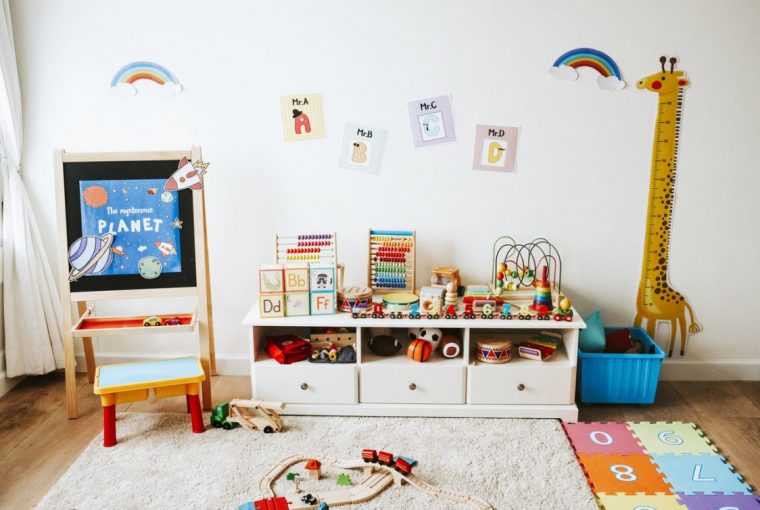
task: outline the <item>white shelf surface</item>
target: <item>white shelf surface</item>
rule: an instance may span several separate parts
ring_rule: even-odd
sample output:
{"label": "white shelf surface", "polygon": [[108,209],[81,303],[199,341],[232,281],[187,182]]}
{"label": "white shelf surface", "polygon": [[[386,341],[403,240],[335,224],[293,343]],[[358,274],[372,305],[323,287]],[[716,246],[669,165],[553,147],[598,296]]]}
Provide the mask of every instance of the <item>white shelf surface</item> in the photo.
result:
{"label": "white shelf surface", "polygon": [[362,356],[362,365],[371,365],[406,366],[417,367],[423,370],[427,367],[452,366],[464,366],[464,360],[462,356],[455,358],[445,358],[438,352],[433,352],[427,362],[417,362],[407,357],[403,349],[396,354],[391,356],[382,356],[372,353],[366,346]]}

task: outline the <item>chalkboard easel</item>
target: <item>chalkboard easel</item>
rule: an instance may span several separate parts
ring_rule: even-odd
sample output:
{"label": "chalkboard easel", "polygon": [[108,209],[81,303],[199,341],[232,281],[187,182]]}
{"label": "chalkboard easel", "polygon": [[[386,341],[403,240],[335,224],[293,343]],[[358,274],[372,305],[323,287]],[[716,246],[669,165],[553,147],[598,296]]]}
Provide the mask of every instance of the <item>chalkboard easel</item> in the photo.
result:
{"label": "chalkboard easel", "polygon": [[[205,217],[204,189],[164,190],[164,183],[178,171],[184,157],[189,162],[201,161],[201,148],[194,145],[190,151],[123,153],[70,153],[60,150],[54,151],[56,199],[58,226],[58,264],[62,309],[67,409],[69,419],[78,417],[75,371],[74,338],[82,338],[89,382],[94,381],[95,361],[92,337],[198,331],[201,361],[206,377],[202,385],[203,408],[208,409],[212,406],[210,376],[216,373]],[[98,317],[93,314],[96,300],[149,300],[176,297],[196,297],[195,310],[159,316],[159,326],[147,327],[142,324],[147,315],[130,317]],[[76,304],[77,314],[73,313],[72,304]]]}

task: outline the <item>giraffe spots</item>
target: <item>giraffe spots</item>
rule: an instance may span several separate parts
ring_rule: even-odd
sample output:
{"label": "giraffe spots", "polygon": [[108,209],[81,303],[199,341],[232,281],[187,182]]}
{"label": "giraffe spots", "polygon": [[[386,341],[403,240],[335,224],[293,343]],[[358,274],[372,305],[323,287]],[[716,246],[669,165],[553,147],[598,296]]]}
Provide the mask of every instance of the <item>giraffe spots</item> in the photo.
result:
{"label": "giraffe spots", "polygon": [[661,289],[658,287],[654,289],[654,293],[656,294],[660,294],[661,293]]}

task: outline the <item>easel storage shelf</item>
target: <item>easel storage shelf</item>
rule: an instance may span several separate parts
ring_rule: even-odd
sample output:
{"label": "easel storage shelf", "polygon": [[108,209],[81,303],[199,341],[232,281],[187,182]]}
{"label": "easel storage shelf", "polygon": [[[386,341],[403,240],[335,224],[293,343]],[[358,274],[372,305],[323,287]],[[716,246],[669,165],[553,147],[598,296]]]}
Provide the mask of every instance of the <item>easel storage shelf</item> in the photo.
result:
{"label": "easel storage shelf", "polygon": [[[153,280],[145,280],[136,275],[84,276],[78,280],[70,281],[68,253],[72,241],[85,234],[80,202],[80,183],[91,180],[120,181],[137,185],[139,179],[166,180],[176,171],[182,157],[194,162],[201,160],[201,147],[193,146],[191,150],[177,151],[128,153],[67,153],[62,150],[54,151],[56,207],[58,222],[58,264],[60,295],[62,311],[65,364],[67,412],[69,419],[78,417],[75,373],[74,338],[82,338],[89,381],[93,383],[95,374],[95,355],[91,338],[119,335],[198,332],[201,365],[206,376],[202,384],[203,408],[211,409],[210,376],[216,373],[206,231],[204,190],[180,190],[173,196],[184,225],[177,234],[179,241],[177,258],[182,257],[181,270],[163,273]],[[167,318],[179,317],[180,325],[144,327],[140,321],[152,313],[139,317],[93,317],[94,302],[105,300],[140,300],[148,302],[152,299],[175,298],[193,297],[196,301],[193,310],[160,316]],[[123,188],[109,190],[116,195],[129,191]],[[76,304],[77,316],[72,313],[72,304]],[[109,191],[104,190],[107,201]]]}
{"label": "easel storage shelf", "polygon": [[[252,392],[253,398],[287,402],[284,414],[311,415],[484,417],[557,418],[567,421],[576,421],[579,413],[575,401],[575,388],[579,330],[586,326],[576,313],[572,322],[504,320],[391,319],[353,318],[348,312],[331,315],[260,319],[257,305],[253,306],[243,322],[248,331]],[[280,365],[265,354],[265,336],[287,333],[305,334],[307,328],[356,328],[357,364],[316,364],[305,361],[288,365]],[[434,327],[452,331],[463,337],[462,357],[446,358],[435,352],[428,362],[418,363],[407,358],[402,352],[392,357],[377,356],[367,348],[367,342],[376,328],[391,328],[397,332],[412,327]],[[511,362],[501,365],[482,364],[475,359],[475,343],[480,335],[536,333],[541,330],[551,330],[562,334],[562,346],[552,359],[542,362],[514,357]]]}

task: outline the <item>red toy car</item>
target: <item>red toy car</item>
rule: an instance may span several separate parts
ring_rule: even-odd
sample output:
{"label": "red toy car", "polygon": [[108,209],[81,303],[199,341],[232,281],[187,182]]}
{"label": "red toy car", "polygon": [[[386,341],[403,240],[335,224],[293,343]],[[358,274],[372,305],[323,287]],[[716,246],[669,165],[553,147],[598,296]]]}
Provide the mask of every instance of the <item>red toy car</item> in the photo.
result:
{"label": "red toy car", "polygon": [[166,326],[170,326],[181,325],[182,323],[181,319],[178,317],[170,317],[172,318],[167,318],[163,319],[163,325]]}

